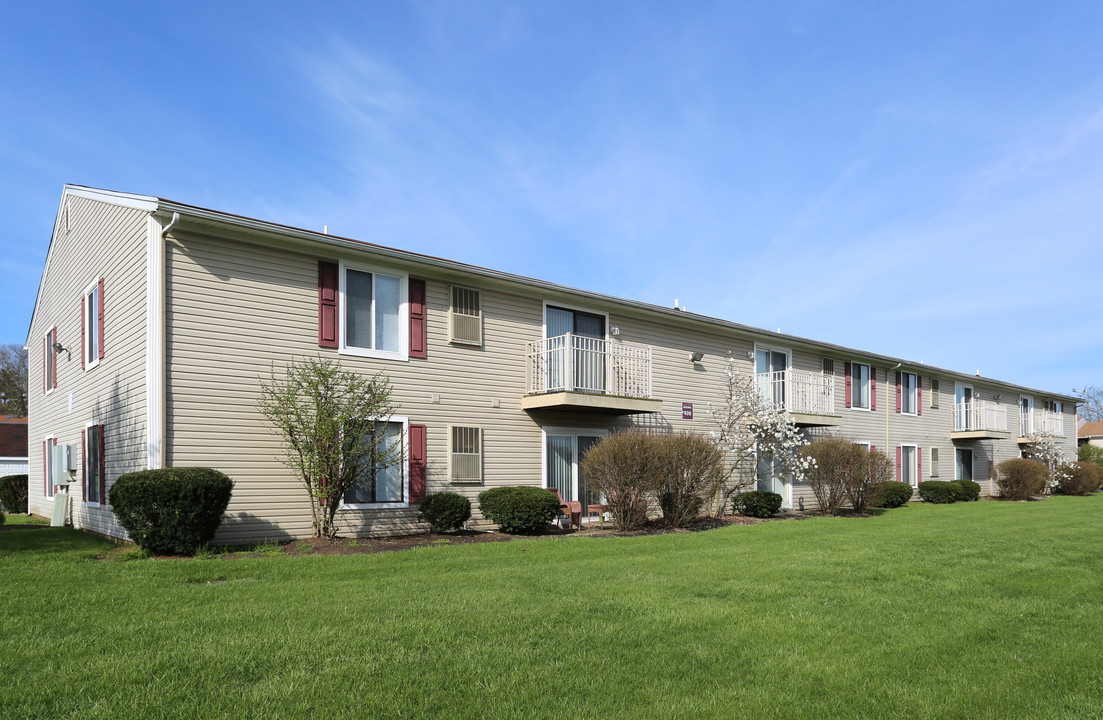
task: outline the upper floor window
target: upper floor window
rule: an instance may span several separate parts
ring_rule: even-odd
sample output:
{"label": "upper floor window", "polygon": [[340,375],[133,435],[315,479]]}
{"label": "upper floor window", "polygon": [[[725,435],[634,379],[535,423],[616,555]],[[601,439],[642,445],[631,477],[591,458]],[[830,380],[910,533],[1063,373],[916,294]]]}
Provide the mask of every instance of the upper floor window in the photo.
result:
{"label": "upper floor window", "polygon": [[341,276],[342,326],[342,349],[352,354],[405,360],[408,355],[409,308],[406,275],[345,266]]}
{"label": "upper floor window", "polygon": [[848,363],[849,367],[848,382],[848,407],[860,409],[871,409],[871,368],[869,364],[855,363]]}
{"label": "upper floor window", "polygon": [[916,414],[918,406],[917,397],[917,377],[915,373],[903,372],[900,375],[900,383],[899,387],[900,399],[900,404],[899,411],[906,414]]}
{"label": "upper floor window", "polygon": [[103,279],[101,278],[86,289],[82,298],[81,306],[82,348],[82,368],[87,369],[95,366],[104,355],[103,334]]}
{"label": "upper floor window", "polygon": [[939,380],[936,378],[930,378],[930,407],[933,409],[938,409],[939,405]]}
{"label": "upper floor window", "polygon": [[44,392],[48,393],[57,387],[57,359],[58,351],[57,328],[53,327],[46,333],[43,344],[44,356],[44,364],[43,362],[44,375],[43,386]]}

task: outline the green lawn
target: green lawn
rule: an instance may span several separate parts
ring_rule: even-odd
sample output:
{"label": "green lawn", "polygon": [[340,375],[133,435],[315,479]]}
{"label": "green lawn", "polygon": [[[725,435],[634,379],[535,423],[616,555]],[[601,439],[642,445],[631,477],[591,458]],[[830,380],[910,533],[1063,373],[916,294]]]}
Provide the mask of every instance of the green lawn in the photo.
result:
{"label": "green lawn", "polygon": [[1103,705],[1103,495],[1029,503],[979,503],[901,508],[874,519],[821,519],[651,537],[538,539],[347,557],[308,555],[236,559],[95,561],[111,544],[62,528],[0,531],[0,718],[709,718],[1102,718]]}

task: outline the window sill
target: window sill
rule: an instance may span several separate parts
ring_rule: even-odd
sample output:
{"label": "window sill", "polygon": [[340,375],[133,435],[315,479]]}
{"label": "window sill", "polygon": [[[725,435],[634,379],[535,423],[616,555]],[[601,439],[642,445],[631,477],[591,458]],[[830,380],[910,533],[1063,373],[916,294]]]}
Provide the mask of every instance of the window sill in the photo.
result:
{"label": "window sill", "polygon": [[346,355],[390,360],[404,362],[408,361],[408,354],[403,352],[397,352],[376,350],[344,346],[339,348],[339,354]]}
{"label": "window sill", "polygon": [[347,504],[342,502],[339,506],[338,510],[364,510],[387,509],[402,509],[409,508],[410,504],[406,502],[374,503],[357,503]]}

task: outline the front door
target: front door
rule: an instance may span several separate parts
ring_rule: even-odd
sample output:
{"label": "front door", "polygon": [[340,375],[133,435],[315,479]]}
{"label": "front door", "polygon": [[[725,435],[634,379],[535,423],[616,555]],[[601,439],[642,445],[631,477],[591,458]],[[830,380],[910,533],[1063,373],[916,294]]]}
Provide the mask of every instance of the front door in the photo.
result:
{"label": "front door", "polygon": [[605,431],[584,430],[576,431],[564,429],[550,429],[546,431],[545,452],[545,487],[556,487],[565,501],[580,500],[584,505],[597,503],[599,499],[588,487],[580,463],[591,447],[605,436]]}

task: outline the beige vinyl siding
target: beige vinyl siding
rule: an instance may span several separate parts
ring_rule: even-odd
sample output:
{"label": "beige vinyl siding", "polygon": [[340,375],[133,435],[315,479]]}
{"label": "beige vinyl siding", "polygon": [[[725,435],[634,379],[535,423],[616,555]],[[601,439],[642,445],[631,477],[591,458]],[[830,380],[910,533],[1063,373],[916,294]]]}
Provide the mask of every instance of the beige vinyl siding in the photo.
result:
{"label": "beige vinyl siding", "polygon": [[[81,481],[81,432],[92,419],[105,425],[105,452],[107,488],[122,473],[143,469],[146,463],[146,395],[145,384],[147,216],[144,212],[87,198],[70,197],[70,230],[66,234],[64,221],[52,241],[41,293],[31,325],[29,343],[29,508],[32,513],[49,516],[54,502],[43,497],[43,436],[55,434],[58,444],[72,444],[77,471],[71,475],[70,498],[71,516],[74,526],[117,537],[126,536],[105,501],[100,509],[84,505]],[[87,286],[100,277],[104,277],[104,359],[87,371],[81,369],[81,299]],[[42,389],[43,357],[42,337],[48,328],[57,325],[59,341],[73,352],[58,355],[57,389],[45,396]]]}
{"label": "beige vinyl siding", "polygon": [[[448,326],[449,282],[427,279],[428,358],[399,361],[353,356],[317,347],[317,268],[318,256],[273,249],[262,250],[266,262],[256,263],[258,247],[229,240],[181,234],[172,238],[167,251],[167,346],[168,460],[175,465],[201,464],[220,468],[236,481],[234,496],[217,540],[231,543],[260,537],[283,538],[310,534],[310,512],[304,489],[281,462],[281,443],[264,425],[256,406],[260,377],[266,376],[273,361],[280,368],[291,359],[321,355],[341,360],[342,365],[370,375],[383,370],[391,380],[397,415],[427,427],[427,491],[452,490],[472,498],[490,486],[540,483],[540,429],[519,407],[525,388],[525,342],[539,337],[542,319],[541,301],[483,289],[484,346],[451,345]],[[483,428],[484,479],[482,485],[451,484],[448,477],[449,424],[473,425]],[[343,510],[337,518],[343,534],[385,534],[415,529],[416,509]],[[370,260],[351,256],[347,258],[370,265]],[[411,277],[426,276],[411,267]]]}

